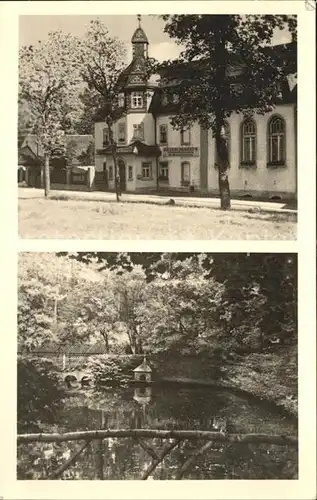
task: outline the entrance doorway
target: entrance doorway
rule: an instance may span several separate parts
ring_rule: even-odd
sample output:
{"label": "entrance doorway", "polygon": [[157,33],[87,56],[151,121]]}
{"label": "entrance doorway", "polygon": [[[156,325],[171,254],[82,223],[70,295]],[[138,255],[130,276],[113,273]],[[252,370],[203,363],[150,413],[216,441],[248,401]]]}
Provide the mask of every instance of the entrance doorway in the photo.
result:
{"label": "entrance doorway", "polygon": [[124,160],[121,158],[119,158],[118,161],[118,169],[120,180],[120,191],[122,192],[126,191],[126,168]]}

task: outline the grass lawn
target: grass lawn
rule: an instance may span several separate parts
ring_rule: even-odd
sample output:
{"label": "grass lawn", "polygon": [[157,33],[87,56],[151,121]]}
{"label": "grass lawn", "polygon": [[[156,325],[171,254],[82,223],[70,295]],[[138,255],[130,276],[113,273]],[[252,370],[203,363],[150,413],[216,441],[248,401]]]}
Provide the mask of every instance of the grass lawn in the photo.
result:
{"label": "grass lawn", "polygon": [[46,199],[34,197],[19,200],[19,235],[23,238],[103,239],[107,240],[134,239],[149,239],[169,240],[173,239],[198,240],[287,240],[296,239],[296,214],[290,213],[257,212],[253,214],[247,211],[233,210],[227,213],[215,208],[158,205],[141,203],[122,203],[98,201],[90,201],[66,199]]}

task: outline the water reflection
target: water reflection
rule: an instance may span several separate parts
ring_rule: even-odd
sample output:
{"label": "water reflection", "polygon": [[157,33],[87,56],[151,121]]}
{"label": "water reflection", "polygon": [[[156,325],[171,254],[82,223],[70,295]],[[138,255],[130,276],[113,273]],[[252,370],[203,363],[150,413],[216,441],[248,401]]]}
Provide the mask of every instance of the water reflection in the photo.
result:
{"label": "water reflection", "polygon": [[[101,393],[82,393],[68,398],[64,408],[56,417],[56,425],[50,431],[64,432],[105,428],[122,429],[130,428],[147,429],[189,429],[216,430],[222,432],[280,434],[297,434],[296,424],[278,413],[247,399],[226,391],[195,389],[166,386],[161,387],[140,385],[121,390],[106,390]],[[297,451],[293,448],[271,445],[221,444],[215,443],[206,455],[200,456],[186,474],[185,479],[256,479],[293,478],[297,468]],[[140,479],[152,462],[150,455],[133,439],[119,438],[93,442],[82,454],[75,465],[63,475],[63,479]],[[18,479],[34,479],[48,475],[80,447],[83,443],[70,442],[59,445],[41,444],[19,445],[19,456]],[[175,479],[177,471],[196,449],[205,442],[185,441],[176,446],[149,478],[156,479]],[[160,439],[146,439],[147,444],[159,451],[166,442]]]}

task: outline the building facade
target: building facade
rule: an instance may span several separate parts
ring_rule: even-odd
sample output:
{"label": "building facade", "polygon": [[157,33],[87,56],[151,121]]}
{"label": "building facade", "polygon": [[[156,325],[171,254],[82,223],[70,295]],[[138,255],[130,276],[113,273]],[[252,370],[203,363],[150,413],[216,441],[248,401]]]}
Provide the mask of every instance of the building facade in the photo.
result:
{"label": "building facade", "polygon": [[[215,141],[210,130],[206,130],[195,124],[188,130],[179,131],[172,127],[171,120],[177,109],[178,96],[166,98],[162,83],[150,83],[144,74],[149,42],[140,24],[132,37],[133,59],[124,74],[125,81],[122,99],[126,108],[126,115],[115,124],[113,132],[117,147],[117,157],[121,192],[175,192],[211,194],[219,194],[218,182],[217,155]],[[279,101],[272,112],[246,119],[240,114],[233,111],[226,124],[226,132],[230,163],[229,172],[229,181],[232,194],[242,197],[261,197],[269,199],[290,199],[296,197],[297,186],[297,153],[296,146],[297,140],[296,115],[297,91],[296,82],[289,75]],[[109,141],[107,125],[103,122],[97,122],[95,126],[95,185],[96,189],[115,189],[115,171]]]}

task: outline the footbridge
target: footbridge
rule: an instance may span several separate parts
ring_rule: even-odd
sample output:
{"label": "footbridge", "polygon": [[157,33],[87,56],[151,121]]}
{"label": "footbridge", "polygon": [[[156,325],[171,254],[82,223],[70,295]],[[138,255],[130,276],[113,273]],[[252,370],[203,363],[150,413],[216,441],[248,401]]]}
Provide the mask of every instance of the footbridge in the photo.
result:
{"label": "footbridge", "polygon": [[143,355],[136,354],[132,355],[128,354],[122,355],[118,355],[106,354],[100,350],[89,348],[84,349],[75,347],[69,351],[63,352],[55,350],[40,350],[34,351],[29,355],[32,357],[47,358],[53,361],[63,382],[69,388],[89,387],[91,383],[90,376],[87,366],[90,360],[102,356],[106,356],[110,358],[119,358],[117,357],[131,358],[135,359],[136,363],[143,358]]}
{"label": "footbridge", "polygon": [[84,370],[76,369],[74,370],[70,370],[62,371],[61,374],[63,380],[68,388],[75,387],[87,387],[91,384],[89,372]]}

